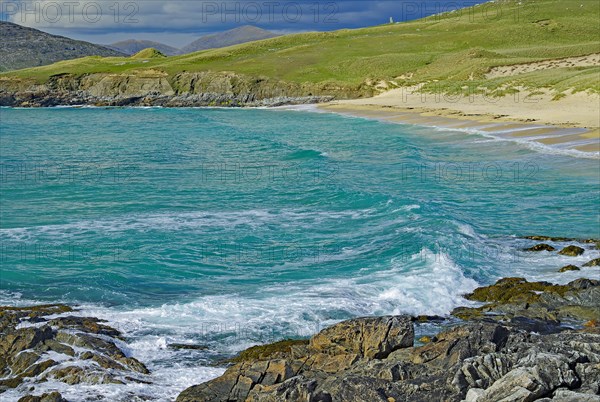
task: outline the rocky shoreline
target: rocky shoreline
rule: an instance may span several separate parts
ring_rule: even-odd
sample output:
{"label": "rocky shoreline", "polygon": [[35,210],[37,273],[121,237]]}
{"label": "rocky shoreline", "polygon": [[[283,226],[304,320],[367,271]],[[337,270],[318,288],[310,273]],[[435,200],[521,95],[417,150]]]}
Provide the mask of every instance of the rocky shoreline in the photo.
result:
{"label": "rocky shoreline", "polygon": [[[56,381],[70,385],[85,384],[113,384],[146,383],[149,371],[143,363],[132,357],[128,356],[124,350],[126,343],[121,333],[97,318],[76,316],[76,310],[64,304],[24,307],[0,307],[0,395],[10,389],[18,387],[24,391],[35,389],[36,384],[51,381]],[[41,396],[26,396],[20,399],[21,402],[33,402],[38,401],[51,402],[65,401],[57,391]]]}
{"label": "rocky shoreline", "polygon": [[40,83],[30,79],[23,79],[16,77],[0,77],[0,106],[11,107],[97,106],[101,107],[110,106],[198,107],[208,106],[231,107],[269,107],[287,105],[323,103],[336,99],[349,99],[374,96],[375,92],[372,86],[366,83],[353,87],[339,85],[331,83],[291,83],[265,77],[253,77],[227,72],[208,72],[194,73],[184,72],[171,76],[161,71],[150,70],[136,73],[122,74],[87,74],[83,75],[63,74],[53,76],[46,82]]}
{"label": "rocky shoreline", "polygon": [[[416,328],[427,323],[444,323],[444,317],[383,316],[351,319],[325,329],[309,339],[288,340],[250,348],[228,362],[229,367],[221,377],[186,389],[177,398],[178,402],[207,401],[429,401],[435,400],[479,402],[504,401],[600,401],[600,280],[578,279],[565,285],[555,285],[544,282],[528,282],[521,278],[503,278],[493,285],[477,289],[465,298],[485,302],[482,307],[458,308],[451,313],[462,320],[439,333],[415,339]],[[92,317],[78,317],[72,307],[62,305],[44,305],[31,307],[0,307],[0,393],[15,388],[31,394],[20,398],[18,402],[58,402],[66,400],[56,391],[40,395],[35,392],[38,383],[57,381],[70,385],[85,384],[142,384],[150,382],[149,371],[144,364],[126,353],[126,340],[119,331]]]}
{"label": "rocky shoreline", "polygon": [[[420,338],[421,346],[415,346],[415,326],[435,318],[428,317],[395,316],[358,318],[342,322],[322,331],[307,341],[290,341],[252,348],[240,355],[221,377],[185,390],[177,397],[177,402],[214,401],[317,401],[321,402],[334,401],[456,401],[479,402],[514,401],[600,401],[600,280],[578,279],[566,285],[553,285],[543,282],[528,282],[521,278],[505,278],[490,286],[477,289],[472,295],[479,300],[483,294],[503,308],[486,310],[486,314],[464,315],[465,309],[455,310],[454,314],[468,319],[434,336]],[[557,317],[578,320],[590,318],[581,328],[564,325]],[[514,294],[503,303],[493,295],[508,294]]]}
{"label": "rocky shoreline", "polygon": [[[293,339],[251,347],[234,358],[219,364],[227,368],[222,376],[183,390],[177,398],[177,402],[213,401],[308,401],[312,402],[373,401],[464,401],[469,402],[524,401],[600,401],[600,279],[577,279],[563,285],[541,282],[529,282],[523,278],[502,278],[492,285],[478,288],[463,297],[479,305],[455,308],[450,317],[406,316],[363,317],[341,322],[320,332],[309,339]],[[18,402],[65,402],[63,396],[48,383],[72,386],[95,384],[152,384],[153,379],[149,369],[128,353],[127,340],[121,332],[95,317],[83,317],[71,306],[57,304],[25,307],[0,307],[0,395],[15,391],[21,396]],[[591,277],[599,278],[600,259],[594,259],[583,265]],[[566,255],[578,255],[582,252],[578,246],[568,246],[557,252]],[[533,252],[549,252],[549,244],[541,243],[528,248]],[[180,350],[201,348],[201,345],[168,345]],[[416,338],[432,325],[440,331]],[[530,240],[554,242],[553,238],[536,238]],[[142,400],[132,394],[133,400]]]}

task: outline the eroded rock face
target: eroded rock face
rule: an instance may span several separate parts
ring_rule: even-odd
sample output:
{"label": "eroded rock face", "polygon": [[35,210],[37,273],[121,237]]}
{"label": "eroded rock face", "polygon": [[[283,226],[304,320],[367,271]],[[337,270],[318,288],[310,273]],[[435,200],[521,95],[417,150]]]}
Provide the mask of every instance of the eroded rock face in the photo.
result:
{"label": "eroded rock face", "polygon": [[25,396],[19,399],[18,402],[67,402],[60,393],[55,391],[56,392],[46,393],[39,396],[33,396],[31,395]]}
{"label": "eroded rock face", "polygon": [[42,84],[13,77],[0,77],[0,106],[43,107],[62,105],[127,106],[152,106],[175,107],[208,106],[240,107],[245,106],[273,106],[327,102],[333,99],[344,99],[373,96],[374,91],[373,87],[365,84],[354,86],[344,86],[331,83],[293,83],[265,77],[248,76],[230,72],[182,72],[171,76],[164,71],[148,69],[132,73],[111,74],[105,73],[89,74],[81,76],[66,74],[53,76],[46,82]]}
{"label": "eroded rock face", "polygon": [[[421,347],[401,348],[380,359],[359,356],[354,349],[327,347],[329,354],[324,354],[310,347],[299,347],[303,353],[283,359],[267,359],[239,363],[229,368],[224,375],[212,381],[189,388],[179,395],[177,402],[206,401],[254,401],[258,402],[305,401],[430,401],[434,400],[483,402],[500,401],[531,401],[556,395],[565,398],[597,396],[598,390],[600,347],[600,335],[574,332],[549,335],[538,335],[523,331],[515,327],[489,323],[473,323],[449,329],[439,334],[433,342]],[[350,334],[358,342],[366,325],[360,319],[347,321],[336,331],[324,331],[314,337],[321,342],[326,334],[335,334],[331,341],[337,340],[340,333]],[[355,356],[346,364],[340,363],[340,357]],[[315,364],[317,357],[331,364]],[[337,362],[337,370],[327,370],[322,368],[335,366]]]}
{"label": "eroded rock face", "polygon": [[352,354],[370,359],[380,359],[386,357],[395,350],[412,346],[414,341],[414,332],[411,318],[407,316],[387,316],[383,317],[371,317],[347,321],[335,325],[322,331],[310,339],[310,348],[320,353],[325,353],[331,355]]}
{"label": "eroded rock face", "polygon": [[[72,385],[83,383],[90,384],[125,384],[132,381],[141,380],[149,372],[143,363],[125,354],[116,344],[123,339],[119,331],[106,325],[100,319],[69,315],[74,309],[63,305],[48,305],[29,307],[0,307],[0,377],[0,393],[10,388],[22,387],[25,393],[37,381],[55,380]],[[60,394],[52,393],[39,396],[27,396],[21,399],[27,401],[62,401]],[[47,315],[63,315],[55,318],[45,319]]]}
{"label": "eroded rock face", "polygon": [[498,308],[508,305],[518,306],[497,313],[498,318],[484,316],[468,323],[450,328],[438,334],[423,346],[413,348],[414,334],[412,323],[420,320],[403,316],[373,317],[346,321],[324,330],[310,339],[309,343],[287,341],[251,349],[219,378],[187,389],[179,395],[177,402],[206,401],[248,401],[257,402],[328,401],[335,402],[358,401],[457,401],[482,402],[552,400],[561,401],[598,400],[600,393],[600,336],[596,321],[590,321],[583,331],[567,330],[556,320],[524,317],[519,309],[547,309],[542,315],[555,314],[563,318],[574,307],[591,308],[600,302],[600,282],[582,278],[562,286],[543,282],[530,283],[521,278],[507,278],[494,285],[474,291],[472,298],[486,301]]}
{"label": "eroded rock face", "polygon": [[[413,346],[414,332],[411,316],[386,316],[361,318],[345,321],[324,330],[313,337],[308,345],[301,343],[284,345],[284,354],[287,358],[280,358],[282,351],[272,350],[274,358],[261,353],[258,360],[240,362],[229,368],[224,375],[214,380],[187,389],[178,397],[178,401],[192,401],[207,400],[220,401],[271,398],[281,398],[281,394],[293,398],[305,397],[309,400],[330,400],[326,390],[319,390],[314,387],[317,383],[313,380],[306,382],[302,380],[303,376],[327,379],[329,374],[351,369],[358,362],[385,358],[395,351]],[[344,384],[345,393],[356,393],[355,387],[371,389],[373,384],[351,383],[347,381]],[[271,391],[275,394],[266,397]]]}
{"label": "eroded rock face", "polygon": [[529,282],[522,278],[504,278],[492,285],[475,289],[472,293],[464,296],[468,299],[488,303],[483,306],[474,308],[460,307],[454,310],[452,314],[464,320],[483,319],[513,321],[518,320],[533,325],[529,330],[535,330],[535,321],[542,325],[536,327],[542,332],[552,332],[552,325],[558,331],[561,320],[600,321],[600,281],[589,279],[577,279],[565,285],[557,285],[546,282]]}

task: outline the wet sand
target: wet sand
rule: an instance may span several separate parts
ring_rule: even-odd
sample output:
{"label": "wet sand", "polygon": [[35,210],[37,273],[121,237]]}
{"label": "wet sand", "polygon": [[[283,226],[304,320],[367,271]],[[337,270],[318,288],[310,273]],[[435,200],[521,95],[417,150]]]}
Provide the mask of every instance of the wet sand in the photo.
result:
{"label": "wet sand", "polygon": [[[570,106],[558,113],[556,109],[565,105],[546,102],[547,110],[543,110],[543,102],[534,103],[536,112],[532,112],[532,116],[552,116],[548,119],[538,118],[522,118],[523,114],[527,114],[526,105],[518,114],[510,113],[514,106],[508,101],[510,107],[504,108],[496,106],[490,113],[483,112],[489,105],[468,105],[464,109],[460,102],[435,108],[423,105],[417,106],[421,100],[411,103],[406,96],[399,100],[391,91],[374,98],[342,101],[319,105],[322,110],[354,116],[388,121],[403,124],[411,124],[471,131],[478,131],[508,140],[530,141],[552,147],[589,153],[593,157],[600,157],[600,131],[598,127],[600,119],[600,97],[589,96],[588,102],[581,106],[578,114],[574,115],[567,112],[574,107],[570,102]],[[577,96],[583,100],[585,94]],[[472,110],[482,110],[481,114]]]}

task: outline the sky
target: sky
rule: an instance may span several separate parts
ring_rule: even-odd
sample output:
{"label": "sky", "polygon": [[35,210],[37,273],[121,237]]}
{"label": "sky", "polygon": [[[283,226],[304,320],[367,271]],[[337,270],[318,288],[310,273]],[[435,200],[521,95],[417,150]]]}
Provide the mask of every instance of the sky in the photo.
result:
{"label": "sky", "polygon": [[313,31],[328,31],[346,28],[356,28],[388,23],[392,17],[395,22],[415,19],[480,3],[485,0],[334,0],[301,0],[297,1],[277,0],[206,1],[186,0],[37,0],[0,0],[0,19],[42,30],[54,34],[101,44],[108,44],[125,39],[141,39],[152,40],[177,47],[182,47],[203,35],[223,31],[245,25],[251,25],[283,34],[287,33]]}

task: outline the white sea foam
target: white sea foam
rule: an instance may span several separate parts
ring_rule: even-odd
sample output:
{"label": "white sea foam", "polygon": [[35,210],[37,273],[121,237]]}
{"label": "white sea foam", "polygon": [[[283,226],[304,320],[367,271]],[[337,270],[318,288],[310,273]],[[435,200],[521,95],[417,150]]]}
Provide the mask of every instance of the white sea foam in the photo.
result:
{"label": "white sea foam", "polygon": [[272,110],[277,111],[277,110],[290,111],[310,112],[319,113],[329,113],[321,108],[319,108],[317,104],[302,104],[300,105],[286,105],[275,107],[264,107],[264,109]]}
{"label": "white sea foam", "polygon": [[25,393],[35,395],[56,391],[60,392],[64,398],[70,401],[91,401],[104,400],[118,402],[128,402],[134,400],[148,400],[160,402],[172,402],[180,392],[190,386],[207,381],[222,374],[225,369],[209,367],[185,368],[176,366],[171,368],[156,369],[148,378],[153,384],[141,384],[129,383],[125,385],[111,384],[90,385],[84,383],[73,386],[54,380],[50,380],[38,383],[34,386],[26,382],[20,388],[9,390],[2,395],[2,401],[16,401]]}
{"label": "white sea foam", "polygon": [[[150,379],[155,382],[152,386],[88,385],[73,387],[53,381],[36,386],[34,394],[57,389],[68,399],[85,400],[84,395],[101,395],[111,400],[119,401],[143,396],[162,401],[171,400],[186,387],[219,376],[224,370],[210,367],[207,362],[211,355],[229,355],[253,345],[288,337],[309,336],[338,321],[354,316],[390,314],[421,314],[446,315],[455,307],[473,304],[460,297],[478,286],[477,282],[465,276],[463,268],[446,253],[423,248],[419,253],[403,258],[399,257],[390,261],[388,269],[372,270],[366,269],[351,277],[341,277],[304,282],[282,283],[265,287],[256,295],[207,295],[185,303],[165,304],[161,306],[125,309],[86,305],[76,314],[96,316],[108,320],[110,324],[123,331],[131,341],[126,346],[126,352],[147,364],[153,373]],[[600,250],[593,250],[589,244],[583,257],[568,257],[547,253],[524,253],[518,264],[509,264],[509,254],[520,240],[509,239],[499,242],[502,252],[497,259],[503,271],[498,276],[520,275],[531,279],[542,279],[563,283],[582,276],[589,276],[589,272],[571,272],[556,274],[556,268],[569,263],[580,265],[600,255]],[[209,347],[209,351],[179,351],[168,348],[169,343],[203,344]],[[478,241],[489,242],[466,223],[457,223],[460,232]],[[356,253],[360,251],[351,249],[342,252]]]}
{"label": "white sea foam", "polygon": [[[152,358],[157,351],[166,350],[166,344],[173,342],[197,342],[200,337],[210,344],[217,339],[229,339],[224,344],[212,346],[225,348],[220,352],[227,352],[239,350],[238,342],[253,339],[260,342],[264,336],[271,336],[275,333],[293,336],[308,336],[323,327],[346,317],[362,315],[399,313],[420,314],[447,314],[457,305],[467,303],[459,296],[478,286],[475,281],[464,276],[459,266],[445,253],[434,253],[426,248],[406,260],[393,260],[389,270],[370,272],[351,278],[337,278],[302,284],[282,284],[265,287],[257,296],[223,295],[203,296],[195,301],[122,311],[88,306],[84,309],[85,313],[106,319],[129,332],[135,337],[143,333],[152,333],[130,344],[134,356],[142,358]],[[282,302],[282,294],[287,295]]]}
{"label": "white sea foam", "polygon": [[547,126],[537,126],[500,131],[493,133],[477,129],[467,128],[454,128],[434,126],[428,126],[420,124],[416,126],[434,127],[438,131],[444,131],[449,132],[451,131],[483,136],[493,141],[509,142],[518,144],[537,152],[555,155],[567,156],[588,159],[600,159],[600,152],[587,152],[578,150],[570,147],[577,145],[584,145],[588,143],[593,143],[593,141],[561,143],[551,145],[542,143],[536,140],[544,138],[555,137],[550,135],[546,136],[524,137],[509,137],[500,134],[509,134],[513,132],[525,131],[534,128],[543,128]]}
{"label": "white sea foam", "polygon": [[[507,268],[508,272],[498,275],[498,278],[502,276],[513,276],[524,277],[530,280],[540,280],[554,283],[563,284],[579,278],[587,278],[600,279],[600,274],[595,267],[583,267],[584,264],[593,259],[600,258],[600,250],[596,249],[591,244],[580,244],[576,242],[554,242],[548,241],[547,243],[554,246],[558,250],[570,244],[575,244],[586,249],[583,255],[573,257],[561,255],[556,252],[520,252],[514,253],[512,257],[513,261]],[[580,271],[575,271],[559,272],[560,268],[567,265],[575,265],[582,268]]]}
{"label": "white sea foam", "polygon": [[[513,132],[520,132],[533,129],[546,128],[550,126],[535,125],[507,130],[501,130],[493,133],[474,128],[462,128],[448,127],[432,124],[427,124],[422,122],[416,123],[410,123],[395,121],[391,121],[386,118],[369,117],[355,116],[349,113],[325,111],[321,109],[314,110],[306,109],[307,112],[334,113],[347,118],[353,118],[379,121],[383,123],[396,124],[418,127],[428,127],[440,132],[458,132],[486,137],[494,141],[500,141],[516,143],[526,147],[533,151],[549,154],[588,159],[600,159],[600,152],[586,152],[571,148],[572,146],[585,144],[572,142],[565,144],[554,144],[550,145],[541,143],[537,141],[532,137],[519,138],[504,136]],[[488,126],[482,126],[481,128],[490,127]],[[539,139],[544,137],[535,136]]]}
{"label": "white sea foam", "polygon": [[85,220],[62,224],[0,229],[0,237],[9,240],[30,240],[40,235],[52,236],[53,239],[71,237],[91,232],[113,233],[134,230],[140,231],[157,230],[177,231],[194,229],[201,230],[208,228],[225,228],[230,229],[243,226],[251,228],[257,228],[272,223],[301,225],[307,227],[327,221],[335,221],[339,219],[359,219],[364,218],[376,211],[373,209],[365,209],[361,210],[335,211],[319,211],[285,210],[274,211],[264,210],[252,210],[224,212],[225,211],[211,212],[206,211],[174,213],[125,215],[120,219],[109,219]]}
{"label": "white sea foam", "polygon": [[473,228],[473,227],[465,223],[457,223],[457,225],[459,232],[471,238],[473,238],[478,237]]}

